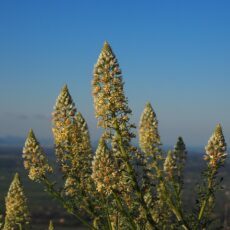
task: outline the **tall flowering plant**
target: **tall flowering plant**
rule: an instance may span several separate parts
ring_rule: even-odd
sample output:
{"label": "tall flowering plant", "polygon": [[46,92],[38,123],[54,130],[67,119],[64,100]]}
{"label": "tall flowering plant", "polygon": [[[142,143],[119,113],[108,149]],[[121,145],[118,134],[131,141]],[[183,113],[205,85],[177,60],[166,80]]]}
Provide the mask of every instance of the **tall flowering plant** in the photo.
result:
{"label": "tall flowering plant", "polygon": [[159,229],[205,229],[211,225],[211,216],[215,203],[215,195],[220,186],[220,181],[218,176],[219,168],[224,165],[226,158],[226,145],[221,126],[218,125],[206,148],[205,160],[207,165],[198,194],[200,200],[192,213],[184,209],[183,195],[184,185],[183,176],[187,153],[183,138],[179,137],[174,149],[164,153],[158,129],[158,120],[151,104],[147,103],[141,116],[139,128],[139,140],[140,148],[133,145],[134,131],[136,127],[131,121],[132,112],[128,104],[128,100],[125,94],[122,72],[117,59],[110,45],[106,41],[94,67],[92,85],[92,92],[94,101],[95,115],[98,121],[98,126],[104,130],[94,154],[91,146],[88,128],[85,120],[82,115],[77,109],[66,85],[62,89],[54,107],[53,118],[53,131],[56,157],[58,166],[62,174],[62,185],[56,183],[52,178],[55,171],[50,165],[46,155],[36,138],[32,130],[29,133],[23,151],[24,166],[28,173],[30,179],[42,184],[49,193],[60,202],[67,211],[90,229],[107,229],[111,230],[128,229],[142,230]]}

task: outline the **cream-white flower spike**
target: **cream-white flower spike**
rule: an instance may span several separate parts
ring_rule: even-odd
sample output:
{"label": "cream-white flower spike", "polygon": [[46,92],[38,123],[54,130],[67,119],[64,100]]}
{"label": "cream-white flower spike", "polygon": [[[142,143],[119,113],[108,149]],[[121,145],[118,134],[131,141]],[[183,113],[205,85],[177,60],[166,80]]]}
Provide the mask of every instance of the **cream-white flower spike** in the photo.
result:
{"label": "cream-white flower spike", "polygon": [[222,128],[220,124],[219,123],[216,127],[214,132],[210,138],[206,147],[206,153],[204,157],[204,158],[208,163],[209,167],[213,168],[217,168],[223,165],[226,159],[227,155],[227,147],[223,133]]}
{"label": "cream-white flower spike", "polygon": [[169,150],[171,151],[168,151],[167,156],[164,162],[164,172],[166,173],[166,177],[169,179],[172,179],[175,175],[175,169],[177,169],[175,156],[173,155],[173,151]]}
{"label": "cream-white flower spike", "polygon": [[23,150],[23,154],[22,156],[25,169],[28,170],[30,179],[36,181],[40,181],[44,178],[47,173],[51,173],[53,171],[51,166],[48,163],[47,157],[36,138],[32,129],[31,129],[28,134]]}
{"label": "cream-white flower spike", "polygon": [[76,117],[75,115],[75,120],[77,124],[78,130],[79,128],[78,132],[80,133],[81,142],[82,146],[82,151],[84,151],[85,155],[85,157],[89,159],[91,165],[92,155],[92,149],[90,141],[90,136],[88,126],[84,118],[80,112],[77,112]]}
{"label": "cream-white flower spike", "polygon": [[117,186],[119,182],[118,170],[115,166],[114,158],[113,158],[111,153],[106,144],[104,137],[102,137],[99,142],[98,147],[96,151],[92,165],[92,171],[93,169],[92,177],[96,185],[96,187],[97,191],[105,194],[106,195],[110,195],[114,189],[116,189]]}
{"label": "cream-white flower spike", "polygon": [[98,119],[98,126],[108,129],[119,129],[120,134],[129,141],[134,135],[130,132],[130,128],[133,128],[133,124],[129,123],[131,111],[128,105],[127,98],[125,97],[122,76],[120,68],[117,59],[110,46],[107,42],[105,42],[96,64],[95,64],[92,83],[93,89],[94,104],[95,110],[95,114]]}
{"label": "cream-white flower spike", "polygon": [[155,113],[150,103],[148,102],[145,107],[143,112],[141,116],[139,128],[139,143],[142,150],[146,155],[150,156],[156,153],[158,150],[161,143],[160,140],[160,138],[158,130],[158,121]]}
{"label": "cream-white flower spike", "polygon": [[92,180],[91,176],[92,172],[91,168],[93,155],[90,141],[90,137],[88,127],[86,122],[80,112],[77,112],[74,122],[72,125],[72,129],[69,129],[69,140],[71,140],[71,150],[69,153],[71,160],[69,163],[69,168],[68,175],[66,179],[65,186],[66,195],[72,196],[72,197],[78,194],[80,190],[85,192],[91,190],[92,186]]}
{"label": "cream-white flower spike", "polygon": [[8,193],[5,201],[6,207],[6,211],[5,222],[3,230],[23,229],[27,229],[26,226],[28,226],[30,221],[30,216],[27,205],[27,200],[24,194],[24,191],[21,183],[20,178],[18,173],[16,173],[8,191]]}
{"label": "cream-white flower spike", "polygon": [[57,98],[56,103],[54,107],[54,111],[52,114],[53,128],[53,132],[56,146],[63,144],[64,141],[65,143],[68,137],[68,133],[67,129],[72,123],[76,114],[76,108],[68,89],[67,85],[64,85],[58,97]]}

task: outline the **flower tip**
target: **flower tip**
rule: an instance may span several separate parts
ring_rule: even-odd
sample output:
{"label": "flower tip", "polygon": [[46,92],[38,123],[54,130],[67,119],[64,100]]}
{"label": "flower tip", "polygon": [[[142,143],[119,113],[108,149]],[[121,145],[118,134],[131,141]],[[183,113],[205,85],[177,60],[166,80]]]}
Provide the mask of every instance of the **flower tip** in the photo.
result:
{"label": "flower tip", "polygon": [[214,133],[218,135],[218,134],[222,136],[223,134],[222,125],[219,123],[218,125],[217,123]]}
{"label": "flower tip", "polygon": [[19,180],[20,177],[18,172],[16,172],[14,176],[14,180]]}
{"label": "flower tip", "polygon": [[28,138],[35,138],[35,135],[33,129],[31,128],[28,133]]}
{"label": "flower tip", "polygon": [[109,45],[108,41],[105,41],[103,46],[103,50],[109,51],[112,52],[112,50],[110,44]]}
{"label": "flower tip", "polygon": [[221,123],[219,123],[216,125],[216,129],[222,129],[222,127]]}
{"label": "flower tip", "polygon": [[63,87],[62,86],[62,91],[68,91],[68,85],[65,83]]}
{"label": "flower tip", "polygon": [[147,101],[146,103],[146,107],[147,106],[151,105],[150,101]]}
{"label": "flower tip", "polygon": [[181,135],[180,137],[179,135],[178,140],[179,142],[183,142],[184,144],[184,141]]}
{"label": "flower tip", "polygon": [[104,41],[104,46],[109,46],[109,44],[107,40]]}
{"label": "flower tip", "polygon": [[145,106],[151,108],[152,108],[152,106],[150,102],[148,101],[147,101]]}

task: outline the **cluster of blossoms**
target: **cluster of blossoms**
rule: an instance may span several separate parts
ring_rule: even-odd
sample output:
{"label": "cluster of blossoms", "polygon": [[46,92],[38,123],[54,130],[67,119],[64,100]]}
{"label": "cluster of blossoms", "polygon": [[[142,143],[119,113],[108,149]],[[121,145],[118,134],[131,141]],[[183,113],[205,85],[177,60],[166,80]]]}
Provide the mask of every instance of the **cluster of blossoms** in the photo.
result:
{"label": "cluster of blossoms", "polygon": [[60,164],[63,173],[64,173],[66,181],[65,184],[65,189],[66,195],[71,196],[76,196],[76,193],[87,191],[89,190],[92,183],[90,176],[91,176],[92,149],[91,147],[89,133],[87,125],[81,113],[76,111],[77,110],[70,94],[67,86],[65,85],[57,99],[53,114],[53,131],[55,142],[55,147],[57,158]]}
{"label": "cluster of blossoms", "polygon": [[223,134],[221,125],[219,123],[216,128],[213,134],[210,138],[206,147],[206,154],[203,158],[207,161],[210,168],[217,168],[223,165],[226,159],[227,155],[226,151],[227,149],[224,136]]}
{"label": "cluster of blossoms", "polygon": [[[125,165],[132,157],[131,153],[135,150],[130,144],[130,140],[135,136],[130,130],[135,126],[130,123],[129,115],[132,113],[128,105],[127,100],[124,94],[122,75],[117,59],[110,46],[107,42],[105,42],[96,64],[95,64],[92,84],[93,86],[93,94],[94,100],[95,114],[98,119],[98,126],[105,128],[104,138],[111,141],[112,150],[110,150],[111,154],[116,161],[118,169],[119,170],[124,172],[126,167]],[[120,186],[122,187],[121,183],[126,181],[128,179],[120,178]],[[121,177],[125,176],[122,173]],[[102,170],[98,168],[97,170]]]}
{"label": "cluster of blossoms", "polygon": [[92,83],[93,87],[94,104],[95,110],[95,114],[98,119],[98,126],[102,127],[106,129],[119,129],[121,136],[125,138],[129,141],[134,135],[129,131],[134,125],[129,123],[129,114],[131,114],[131,110],[128,106],[127,99],[124,94],[122,77],[120,68],[116,58],[109,44],[106,41],[105,43],[94,68],[93,79]]}
{"label": "cluster of blossoms", "polygon": [[177,173],[176,171],[178,179],[180,179],[182,177],[183,173],[183,171],[185,164],[187,156],[187,152],[185,144],[182,137],[179,137],[177,142],[174,148],[174,154],[177,167]]}
{"label": "cluster of blossoms", "polygon": [[[27,230],[32,229],[31,222],[31,215],[28,208],[27,201],[21,181],[20,177],[18,173],[17,172],[14,176],[9,188],[7,195],[5,199],[5,214],[3,219],[3,215],[1,215],[0,222],[0,229],[3,230]],[[54,227],[52,221],[50,221],[48,229],[50,230],[54,230]]]}
{"label": "cluster of blossoms", "polygon": [[23,149],[23,153],[22,157],[24,158],[24,165],[25,169],[29,171],[29,177],[31,180],[38,181],[45,177],[46,173],[50,173],[53,171],[51,167],[48,163],[47,157],[46,156],[44,152],[36,138],[32,129],[31,129],[26,140],[25,145]]}
{"label": "cluster of blossoms", "polygon": [[106,141],[105,143],[104,137],[102,137],[99,142],[99,144],[96,151],[92,165],[92,171],[93,169],[92,177],[96,185],[96,188],[98,192],[103,193],[107,195],[109,195],[114,191],[118,189],[119,181],[119,172],[114,158],[107,146]]}
{"label": "cluster of blossoms", "polygon": [[164,171],[165,171],[167,176],[180,184],[184,183],[183,182],[182,178],[184,166],[185,166],[186,156],[187,154],[186,147],[182,138],[183,137],[179,137],[177,142],[175,146],[173,151],[170,150],[168,153],[166,158],[164,162]]}
{"label": "cluster of blossoms", "polygon": [[71,150],[69,153],[69,168],[66,174],[65,190],[67,195],[74,197],[78,192],[79,194],[79,190],[83,191],[87,191],[91,190],[92,183],[93,183],[90,176],[92,172],[91,167],[93,155],[92,156],[92,151],[89,134],[88,127],[81,113],[77,112],[74,119],[74,123],[72,124],[72,128],[69,134],[71,142]]}
{"label": "cluster of blossoms", "polygon": [[158,121],[155,113],[150,103],[147,103],[141,116],[139,128],[139,143],[141,148],[146,155],[150,156],[158,152],[159,150],[159,145],[161,144],[160,139],[160,137],[158,131]]}
{"label": "cluster of blossoms", "polygon": [[162,152],[160,148],[161,142],[159,133],[158,128],[158,122],[156,114],[150,102],[148,102],[145,106],[140,118],[139,127],[139,145],[142,151],[144,156],[145,167],[143,167],[144,172],[143,183],[145,190],[146,190],[145,195],[145,199],[151,211],[153,218],[158,224],[161,223],[163,227],[163,217],[165,220],[165,216],[162,211],[166,208],[163,201],[165,198],[162,194],[162,183],[159,179],[160,174],[159,173],[161,170],[158,168],[160,160],[162,160]]}
{"label": "cluster of blossoms", "polygon": [[26,226],[28,226],[30,222],[30,214],[28,210],[26,197],[25,197],[23,188],[21,183],[20,178],[18,173],[16,173],[13,180],[11,184],[5,201],[6,209],[5,223],[3,229],[3,230],[22,229],[26,228]]}
{"label": "cluster of blossoms", "polygon": [[45,154],[43,150],[36,139],[32,130],[30,131],[23,150],[24,165],[26,170],[28,170],[29,178],[32,180],[42,183],[48,192],[61,202],[71,214],[77,205],[77,210],[82,210],[90,215],[91,219],[97,216],[98,208],[94,205],[100,201],[96,195],[95,186],[91,176],[92,172],[92,162],[93,158],[92,151],[87,123],[79,111],[78,113],[67,86],[65,85],[62,89],[58,97],[54,108],[53,117],[53,132],[55,144],[55,152],[63,177],[64,182],[62,186],[52,181],[49,175],[53,170],[49,165]]}
{"label": "cluster of blossoms", "polygon": [[69,170],[69,166],[66,162],[68,161],[71,150],[72,145],[71,141],[73,136],[76,135],[72,130],[75,119],[76,110],[75,105],[69,92],[67,85],[65,85],[62,89],[56,101],[56,103],[54,107],[54,111],[52,115],[53,123],[53,129],[52,129],[54,137],[55,142],[55,146],[57,158],[61,165],[61,170],[65,173]]}
{"label": "cluster of blossoms", "polygon": [[173,151],[170,150],[170,152],[169,150],[166,158],[164,162],[164,170],[166,174],[166,176],[170,179],[172,179],[174,177],[175,173],[175,169],[177,168],[175,156],[174,157]]}

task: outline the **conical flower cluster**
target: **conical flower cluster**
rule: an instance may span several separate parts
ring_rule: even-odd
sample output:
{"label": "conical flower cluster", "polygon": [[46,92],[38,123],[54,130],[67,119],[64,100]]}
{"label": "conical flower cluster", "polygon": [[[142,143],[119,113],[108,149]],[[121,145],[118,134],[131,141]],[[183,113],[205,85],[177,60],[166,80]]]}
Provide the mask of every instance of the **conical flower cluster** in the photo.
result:
{"label": "conical flower cluster", "polygon": [[183,178],[185,163],[187,156],[187,152],[186,147],[184,141],[182,137],[178,137],[177,143],[176,144],[174,148],[173,154],[175,161],[174,179],[174,181],[176,184],[178,194],[180,194],[182,190],[183,184]]}
{"label": "conical flower cluster", "polygon": [[5,201],[6,207],[6,212],[4,230],[12,230],[12,229],[16,230],[23,229],[27,226],[29,225],[30,220],[30,216],[27,205],[26,197],[25,197],[22,185],[20,181],[19,175],[20,174],[16,173],[13,180],[11,184]]}
{"label": "conical flower cluster", "polygon": [[106,143],[104,139],[104,137],[102,137],[99,142],[98,147],[96,151],[92,165],[93,173],[92,172],[92,177],[96,185],[96,187],[97,191],[106,195],[110,195],[113,191],[118,189],[119,177],[119,173],[117,169],[115,161],[112,155],[110,150],[108,148]]}
{"label": "conical flower cluster", "polygon": [[91,165],[92,151],[90,140],[90,137],[88,127],[86,122],[84,118],[80,112],[77,112],[75,119],[78,126],[79,131],[80,135],[82,148],[86,155],[88,156]]}
{"label": "conical flower cluster", "polygon": [[88,192],[92,190],[93,181],[91,177],[92,171],[91,167],[92,163],[92,150],[90,142],[90,138],[87,124],[80,112],[77,112],[77,110],[67,87],[66,84],[61,91],[57,99],[53,114],[53,131],[55,142],[55,148],[58,162],[60,163],[61,169],[64,175],[65,183],[64,188],[66,196],[75,197],[75,201],[82,202],[82,199],[89,198]]}
{"label": "conical flower cluster", "polygon": [[182,137],[179,137],[177,142],[175,146],[173,151],[168,151],[168,153],[164,163],[164,170],[169,178],[174,180],[174,183],[177,183],[177,186],[181,186],[182,180],[183,169],[184,169],[186,157],[187,154],[186,147],[185,145]]}
{"label": "conical flower cluster", "polygon": [[185,162],[187,153],[185,144],[182,137],[178,137],[177,143],[176,144],[174,148],[174,153],[177,159],[179,165],[180,164],[184,164]]}
{"label": "conical flower cluster", "polygon": [[175,173],[175,169],[177,168],[175,156],[174,157],[173,151],[168,151],[168,153],[164,163],[164,172],[166,173],[166,177],[170,179],[172,179],[174,177]]}
{"label": "conical flower cluster", "polygon": [[177,168],[176,173],[177,178],[178,182],[182,183],[183,172],[185,165],[186,158],[187,156],[187,152],[185,144],[182,137],[178,137],[178,140],[174,148],[174,150],[173,155],[174,153]]}
{"label": "conical flower cluster", "polygon": [[131,114],[131,110],[128,106],[127,99],[124,94],[122,76],[120,68],[117,60],[109,44],[106,41],[100,54],[97,62],[94,68],[94,75],[92,83],[93,87],[94,104],[95,108],[96,117],[98,118],[98,126],[108,129],[119,129],[120,134],[129,141],[133,136],[129,129],[133,127],[133,125],[129,123],[129,114]]}
{"label": "conical flower cluster", "polygon": [[32,180],[39,181],[43,178],[44,178],[47,173],[51,173],[53,171],[52,170],[51,166],[49,166],[47,158],[44,152],[36,138],[32,129],[31,129],[26,140],[25,145],[23,149],[23,153],[22,157],[24,158],[24,165],[25,169],[29,171],[29,178]]}
{"label": "conical flower cluster", "polygon": [[72,143],[71,142],[71,136],[76,135],[71,129],[72,129],[72,125],[75,123],[74,119],[76,112],[75,104],[74,103],[68,89],[67,85],[65,85],[62,89],[57,99],[56,103],[54,107],[54,111],[52,115],[53,123],[53,133],[55,142],[56,154],[59,162],[60,162],[63,173],[64,172],[69,169],[67,164],[66,166],[66,160],[67,162],[69,158],[68,154],[71,150]]}
{"label": "conical flower cluster", "polygon": [[160,140],[160,138],[158,130],[158,121],[155,113],[150,103],[147,103],[141,116],[139,130],[139,143],[141,148],[146,155],[149,156],[153,155],[159,151],[159,147],[161,143]]}
{"label": "conical flower cluster", "polygon": [[74,103],[68,89],[67,85],[65,85],[62,89],[56,101],[56,103],[54,107],[53,118],[53,132],[55,140],[55,144],[58,145],[62,143],[63,141],[67,140],[66,127],[70,127],[73,122],[76,112],[75,104]]}
{"label": "conical flower cluster", "polygon": [[[65,85],[57,99],[57,100],[53,114],[53,132],[55,140],[55,145],[57,157],[61,165],[61,168],[67,179],[67,187],[74,179],[73,177],[81,178],[82,179],[88,177],[89,179],[91,172],[92,149],[91,147],[89,133],[87,125],[83,117],[77,110],[68,89]],[[83,175],[81,177],[79,173]]]}
{"label": "conical flower cluster", "polygon": [[222,130],[222,128],[220,124],[218,124],[213,134],[210,138],[206,147],[206,154],[204,158],[207,161],[210,168],[214,168],[215,169],[223,165],[227,156],[226,150],[227,152],[227,147],[224,136]]}
{"label": "conical flower cluster", "polygon": [[90,142],[90,138],[87,123],[79,111],[74,118],[74,122],[72,125],[72,132],[68,133],[71,134],[70,138],[72,145],[69,153],[71,156],[71,161],[66,180],[65,187],[66,194],[70,196],[74,196],[81,191],[87,191],[91,190],[92,182],[91,176],[92,170],[91,168],[93,155],[92,154],[92,150]]}
{"label": "conical flower cluster", "polygon": [[[135,174],[134,170],[130,164],[135,148],[131,146],[130,141],[135,136],[132,132],[132,130],[135,126],[130,123],[130,117],[131,111],[124,93],[124,85],[120,68],[117,59],[110,46],[107,42],[105,42],[96,64],[95,64],[92,84],[93,86],[93,92],[95,112],[98,119],[98,126],[105,128],[105,133],[104,138],[111,141],[112,150],[109,150],[114,159],[116,159],[116,165],[118,171],[123,172],[120,179],[120,190],[124,191],[125,182],[126,184],[126,190],[130,190],[133,185],[131,185]],[[125,200],[127,200],[127,191],[125,191],[123,196],[126,196]],[[115,169],[114,174],[117,173]],[[122,175],[126,173],[126,175]],[[117,178],[117,176],[113,175]]]}

